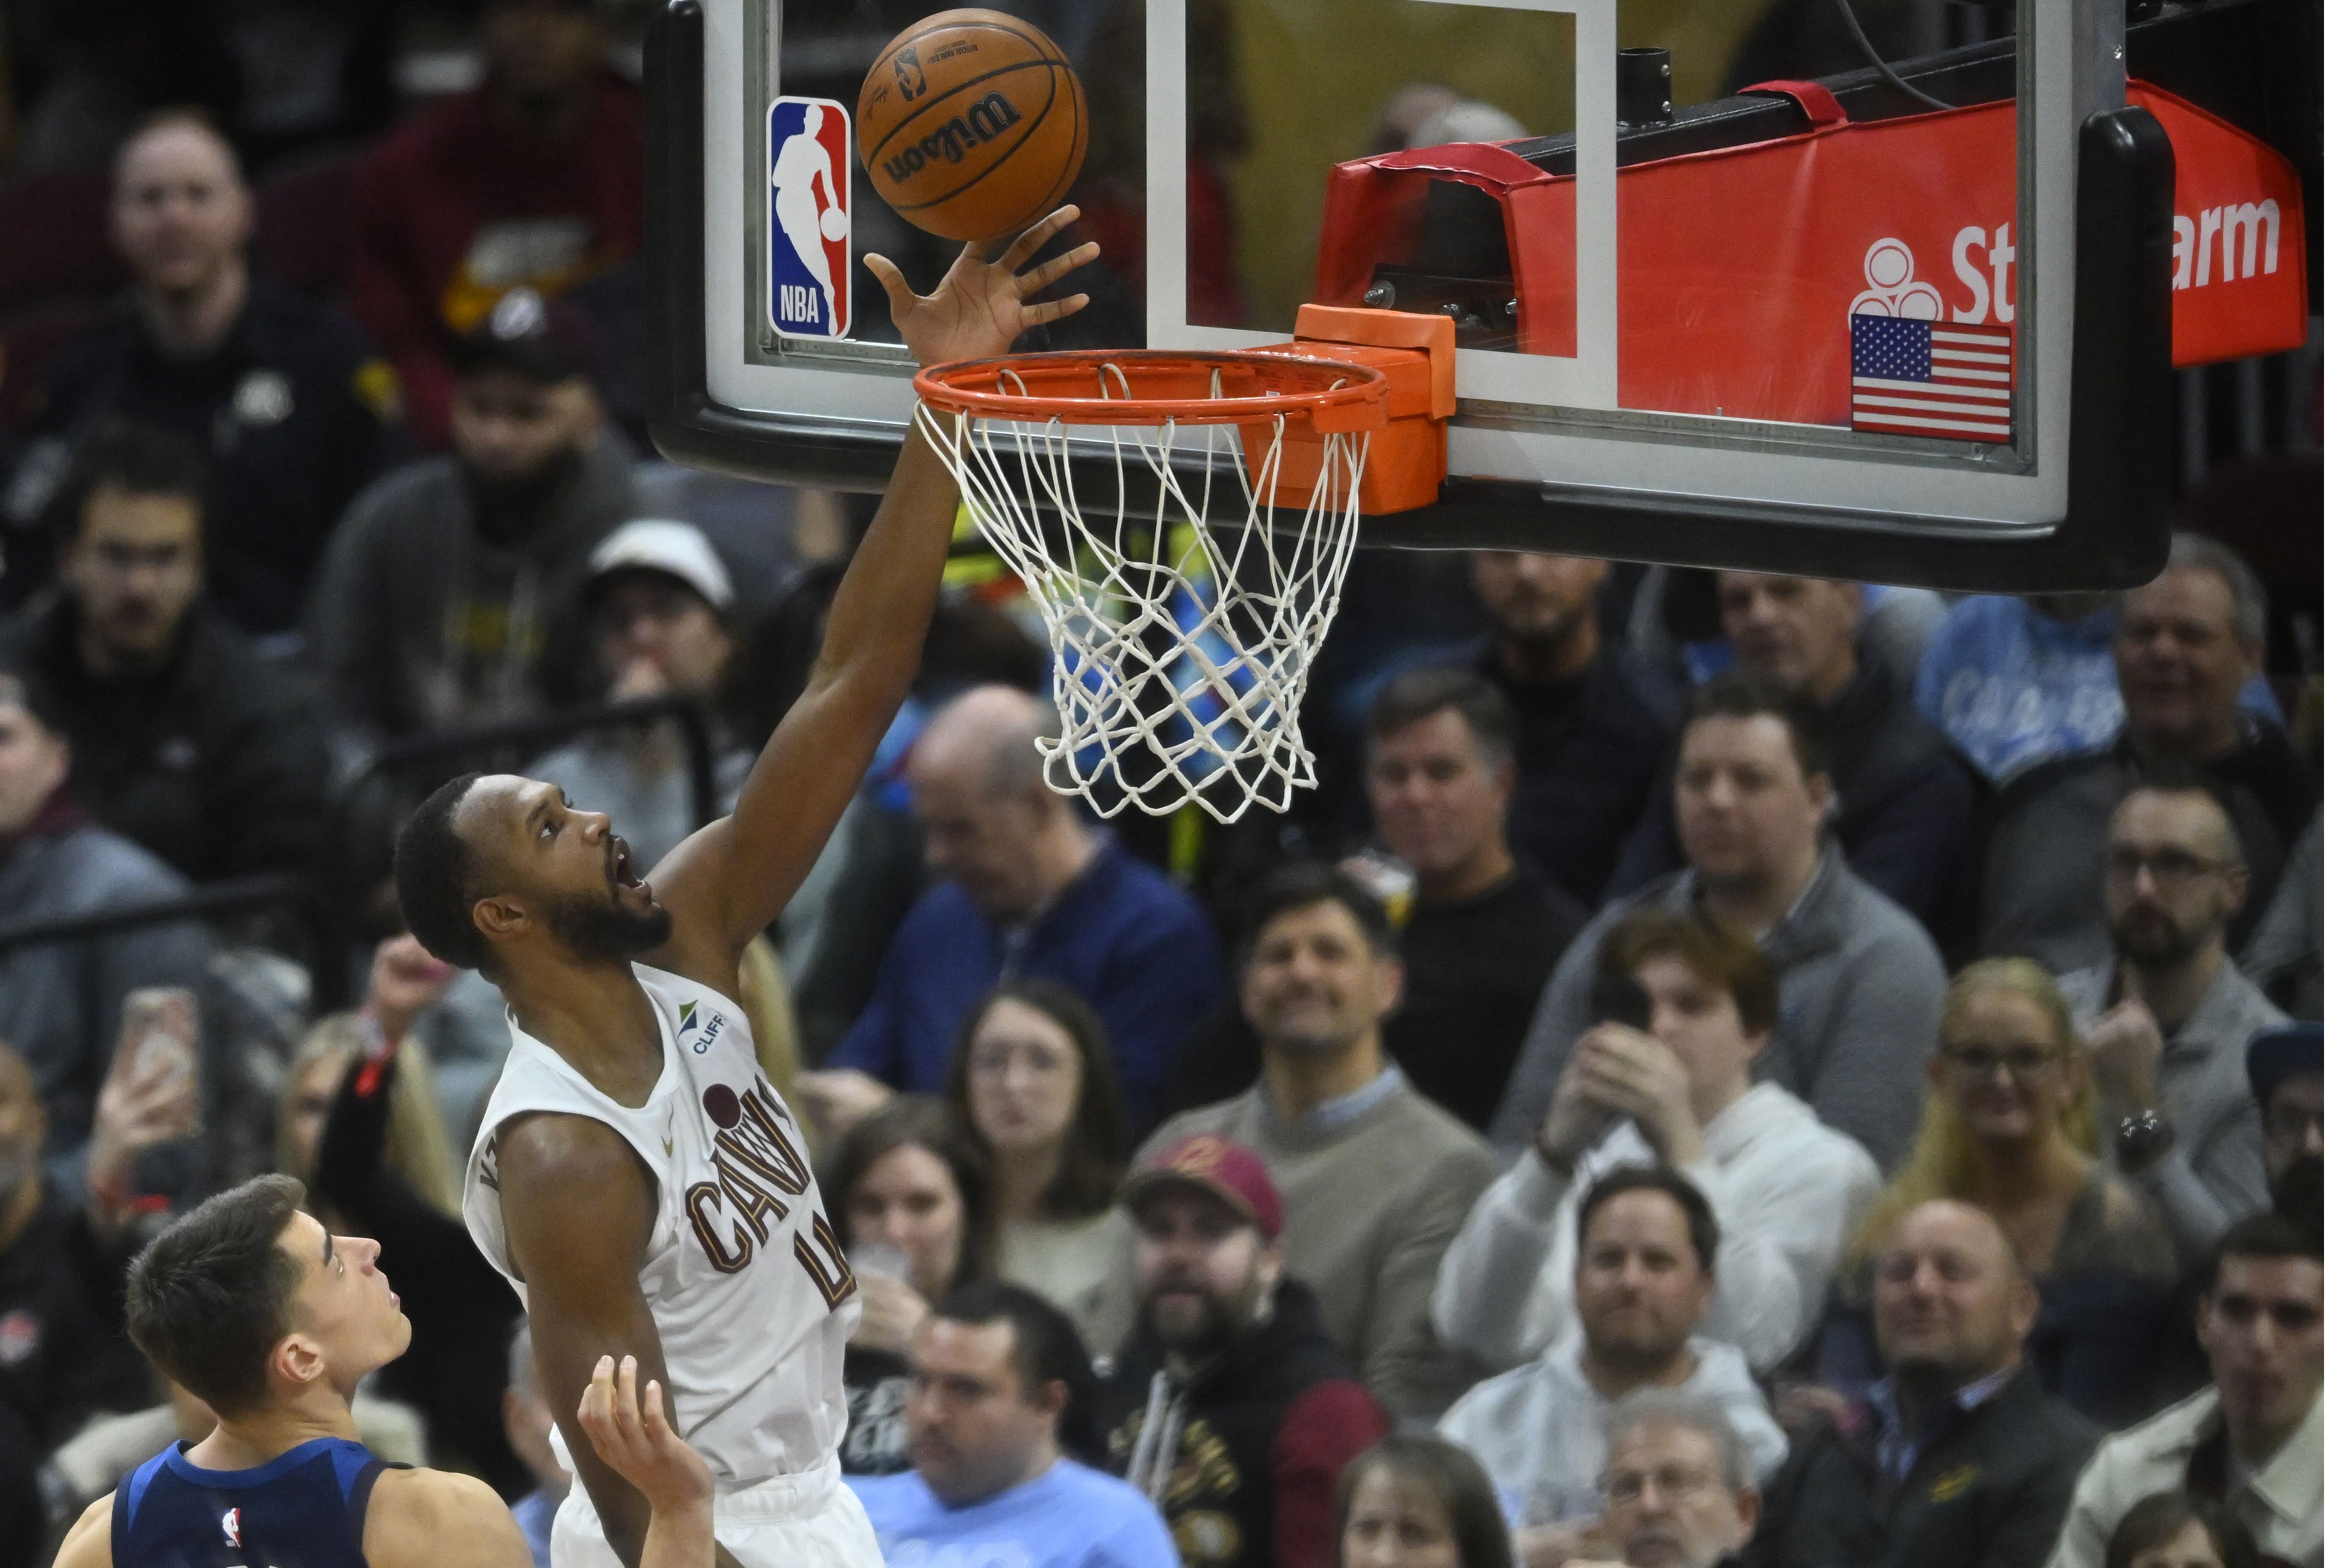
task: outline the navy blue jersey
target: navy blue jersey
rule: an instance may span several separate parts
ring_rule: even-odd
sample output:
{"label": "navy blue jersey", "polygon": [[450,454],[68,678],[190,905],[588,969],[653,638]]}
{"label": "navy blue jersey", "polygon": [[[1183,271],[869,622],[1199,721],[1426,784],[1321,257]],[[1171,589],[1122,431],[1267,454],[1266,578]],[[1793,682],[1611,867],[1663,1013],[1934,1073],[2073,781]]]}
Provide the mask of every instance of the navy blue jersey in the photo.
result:
{"label": "navy blue jersey", "polygon": [[139,1467],[115,1492],[111,1543],[115,1568],[367,1568],[362,1548],[365,1513],[373,1483],[387,1466],[356,1441],[324,1436],[299,1445],[262,1466],[236,1471],[204,1469],[186,1458],[187,1444],[176,1444]]}

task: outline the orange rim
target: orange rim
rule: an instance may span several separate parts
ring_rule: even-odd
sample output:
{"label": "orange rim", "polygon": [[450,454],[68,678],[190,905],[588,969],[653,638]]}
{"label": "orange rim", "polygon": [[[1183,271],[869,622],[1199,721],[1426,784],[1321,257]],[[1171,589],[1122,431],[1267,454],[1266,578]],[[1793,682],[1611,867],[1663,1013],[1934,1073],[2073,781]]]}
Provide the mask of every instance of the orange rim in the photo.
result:
{"label": "orange rim", "polygon": [[1317,425],[1351,423],[1339,410],[1362,415],[1385,403],[1387,377],[1371,367],[1286,353],[1113,350],[1012,355],[963,362],[919,371],[913,384],[922,402],[941,412],[1021,422],[1122,426],[1269,423],[1279,417],[1305,415]]}

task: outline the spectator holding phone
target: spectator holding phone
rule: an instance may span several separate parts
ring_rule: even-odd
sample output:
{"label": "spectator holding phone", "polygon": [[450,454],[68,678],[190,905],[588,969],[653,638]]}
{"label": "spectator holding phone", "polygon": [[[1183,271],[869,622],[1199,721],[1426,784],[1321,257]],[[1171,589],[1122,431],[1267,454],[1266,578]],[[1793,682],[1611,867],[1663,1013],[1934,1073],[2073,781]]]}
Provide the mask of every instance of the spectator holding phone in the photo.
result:
{"label": "spectator holding phone", "polygon": [[1626,915],[1601,947],[1593,994],[1596,1021],[1577,1042],[1532,1147],[1481,1197],[1445,1255],[1433,1300],[1433,1321],[1445,1342],[1499,1369],[1537,1358],[1577,1331],[1571,1309],[1575,1215],[1599,1177],[1622,1166],[1664,1163],[1691,1180],[1719,1215],[1724,1240],[1714,1267],[1718,1284],[1698,1331],[1739,1349],[1758,1369],[1777,1367],[1805,1342],[1825,1301],[1846,1235],[1879,1186],[1870,1154],[1780,1085],[1751,1079],[1751,1064],[1770,1047],[1780,996],[1772,967],[1746,932],[1701,908],[1686,913],[1654,907]]}

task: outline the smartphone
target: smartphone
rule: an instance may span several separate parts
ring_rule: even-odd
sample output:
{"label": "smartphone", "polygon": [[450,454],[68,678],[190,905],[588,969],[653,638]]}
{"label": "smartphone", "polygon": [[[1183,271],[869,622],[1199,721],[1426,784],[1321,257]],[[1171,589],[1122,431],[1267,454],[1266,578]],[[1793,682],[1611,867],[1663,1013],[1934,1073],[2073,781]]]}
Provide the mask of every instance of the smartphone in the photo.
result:
{"label": "smartphone", "polygon": [[1591,1015],[1594,1022],[1613,1022],[1646,1034],[1653,1020],[1653,1004],[1649,994],[1639,981],[1630,976],[1602,973],[1595,979],[1591,998]]}
{"label": "smartphone", "polygon": [[196,1005],[194,994],[184,987],[144,987],[127,994],[123,1002],[121,1047],[133,1052],[133,1070],[142,1077],[160,1069],[166,1079],[193,1079],[196,1073]]}
{"label": "smartphone", "polygon": [[883,1277],[904,1283],[911,1270],[911,1260],[899,1249],[886,1243],[866,1243],[854,1247],[848,1255],[853,1275],[860,1279]]}

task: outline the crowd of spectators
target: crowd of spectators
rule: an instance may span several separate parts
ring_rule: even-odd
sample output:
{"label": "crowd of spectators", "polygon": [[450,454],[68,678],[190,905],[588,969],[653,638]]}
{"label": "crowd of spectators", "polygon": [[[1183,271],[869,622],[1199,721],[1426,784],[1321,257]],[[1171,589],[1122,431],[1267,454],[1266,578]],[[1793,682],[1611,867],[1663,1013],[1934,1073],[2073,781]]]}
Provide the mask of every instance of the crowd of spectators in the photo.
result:
{"label": "crowd of spectators", "polygon": [[[804,888],[738,976],[764,1069],[822,1157],[821,1190],[860,1288],[841,1457],[894,1568],[956,1560],[1068,1568],[2114,1568],[2320,1563],[2323,1100],[2318,679],[2279,679],[2265,583],[2225,541],[2181,530],[2155,581],[2121,594],[2000,597],[1486,551],[1414,562],[1423,593],[1364,591],[1394,624],[1345,626],[1311,715],[1323,788],[1285,819],[1099,821],[1040,775],[1047,651],[961,545],[914,691]],[[650,458],[635,412],[641,111],[590,0],[488,0],[473,37],[479,82],[394,119],[375,35],[359,27],[335,89],[305,105],[228,91],[200,47],[175,97],[71,55],[63,8],[36,3],[21,157],[102,163],[121,290],[0,385],[0,1568],[37,1563],[80,1508],[212,1413],[143,1362],[121,1331],[127,1261],[169,1215],[260,1172],[298,1176],[319,1219],[376,1241],[416,1333],[356,1405],[373,1451],[483,1477],[541,1550],[568,1479],[514,1298],[457,1218],[467,1148],[510,1037],[495,989],[401,932],[386,887],[391,825],[442,776],[499,761],[610,814],[647,867],[731,799],[807,666],[856,504],[706,486]],[[270,274],[249,168],[282,182],[331,145],[348,176],[347,249],[321,277]]]}

